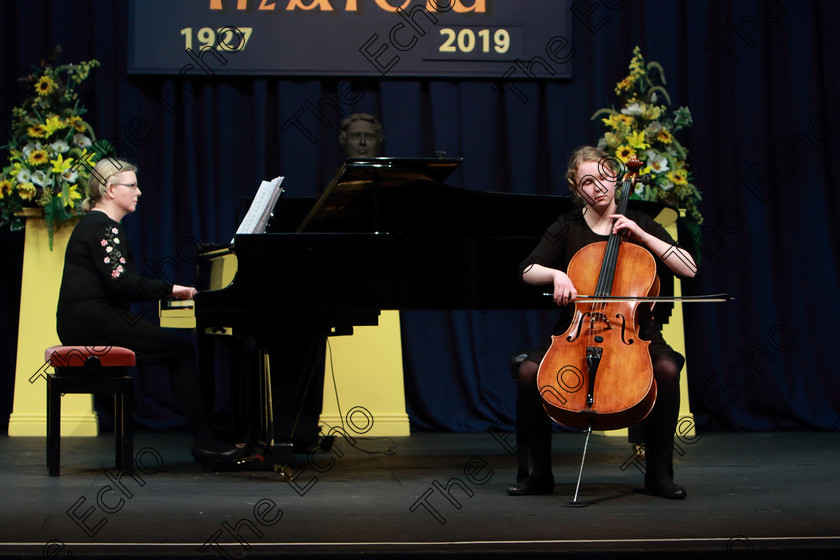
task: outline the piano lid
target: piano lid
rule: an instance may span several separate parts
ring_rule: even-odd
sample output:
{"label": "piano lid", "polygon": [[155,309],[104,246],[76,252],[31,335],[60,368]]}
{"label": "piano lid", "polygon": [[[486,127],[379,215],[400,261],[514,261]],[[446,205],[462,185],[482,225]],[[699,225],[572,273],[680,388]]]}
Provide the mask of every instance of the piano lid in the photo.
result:
{"label": "piano lid", "polygon": [[[463,161],[459,158],[348,158],[318,200],[308,206],[291,204],[291,199],[285,201],[288,210],[279,231],[301,233],[445,233],[464,236],[503,235],[519,237],[540,236],[559,214],[576,208],[572,198],[567,196],[478,191],[453,187],[442,183]],[[674,211],[658,202],[631,200],[629,206],[643,211],[662,222],[663,214],[670,218]]]}
{"label": "piano lid", "polygon": [[306,231],[334,231],[335,226],[334,221],[336,215],[342,216],[342,222],[349,220],[368,224],[375,231],[379,212],[380,191],[395,188],[409,188],[421,185],[429,187],[442,184],[462,163],[462,158],[436,157],[432,158],[410,157],[392,158],[384,157],[372,158],[347,158],[309,213],[297,229],[298,233]]}
{"label": "piano lid", "polygon": [[445,181],[463,162],[463,158],[436,157],[432,158],[412,157],[391,158],[387,157],[375,157],[371,158],[346,158],[344,180],[365,179],[375,176],[384,181],[392,180],[431,180],[438,183]]}

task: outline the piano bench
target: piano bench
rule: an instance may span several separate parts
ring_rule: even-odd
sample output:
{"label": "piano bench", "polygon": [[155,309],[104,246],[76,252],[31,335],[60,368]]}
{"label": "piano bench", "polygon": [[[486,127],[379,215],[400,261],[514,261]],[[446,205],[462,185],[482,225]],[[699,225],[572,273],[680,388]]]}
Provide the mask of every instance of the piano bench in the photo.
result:
{"label": "piano bench", "polygon": [[45,351],[45,360],[56,372],[47,374],[47,465],[50,476],[60,476],[61,397],[65,394],[113,394],[115,408],[114,421],[116,468],[132,469],[134,465],[133,399],[133,378],[127,375],[125,368],[135,365],[135,353],[129,349],[118,347],[52,346]]}

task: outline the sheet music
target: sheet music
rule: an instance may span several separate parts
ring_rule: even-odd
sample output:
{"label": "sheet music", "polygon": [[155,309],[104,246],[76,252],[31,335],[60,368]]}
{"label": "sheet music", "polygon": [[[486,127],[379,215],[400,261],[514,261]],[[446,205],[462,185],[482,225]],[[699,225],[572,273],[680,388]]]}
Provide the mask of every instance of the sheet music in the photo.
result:
{"label": "sheet music", "polygon": [[277,201],[283,190],[280,186],[284,178],[283,176],[279,176],[270,181],[263,181],[260,186],[256,195],[245,217],[236,232],[236,234],[243,234],[264,233],[268,220]]}

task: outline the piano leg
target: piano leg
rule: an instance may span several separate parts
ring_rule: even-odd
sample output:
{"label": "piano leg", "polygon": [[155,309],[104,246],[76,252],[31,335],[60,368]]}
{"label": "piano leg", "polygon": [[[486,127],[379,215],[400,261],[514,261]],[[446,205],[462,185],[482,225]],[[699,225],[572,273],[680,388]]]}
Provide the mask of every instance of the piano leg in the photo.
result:
{"label": "piano leg", "polygon": [[[213,420],[213,427],[224,432],[223,438],[235,442],[253,442],[264,435],[259,428],[261,419],[258,376],[262,355],[252,339],[223,335],[202,334],[198,336],[199,370],[202,374],[201,382],[202,396],[208,416]],[[215,414],[215,403],[218,381],[222,381],[222,391],[229,390],[228,413],[220,417]]]}
{"label": "piano leg", "polygon": [[286,333],[269,341],[261,341],[261,345],[269,357],[264,396],[267,401],[264,408],[268,413],[268,421],[265,454],[275,465],[288,463],[293,453],[307,452],[319,443],[319,420],[322,404],[326,337],[322,334],[304,332],[300,333]]}
{"label": "piano leg", "polygon": [[252,339],[234,339],[238,342],[229,346],[237,348],[232,353],[231,359],[235,366],[232,370],[235,376],[231,384],[232,424],[235,441],[255,442],[259,439],[264,439],[264,431],[260,429],[263,412],[261,404],[260,381],[261,364],[263,360],[263,356]]}
{"label": "piano leg", "polygon": [[201,390],[201,396],[207,416],[214,422],[216,385],[215,380],[215,363],[216,359],[215,352],[215,344],[214,337],[206,334],[200,333],[197,338],[197,343],[198,365],[200,374]]}

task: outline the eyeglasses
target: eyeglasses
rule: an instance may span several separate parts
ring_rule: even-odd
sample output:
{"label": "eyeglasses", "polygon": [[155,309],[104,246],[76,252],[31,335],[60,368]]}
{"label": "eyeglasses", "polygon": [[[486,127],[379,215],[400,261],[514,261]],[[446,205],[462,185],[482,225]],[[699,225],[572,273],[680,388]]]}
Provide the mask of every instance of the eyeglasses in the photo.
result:
{"label": "eyeglasses", "polygon": [[138,188],[137,184],[136,183],[132,184],[116,183],[111,183],[109,184],[120,186],[124,186],[129,188],[133,190],[137,190]]}

